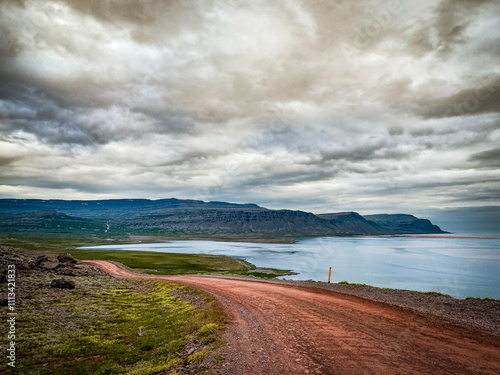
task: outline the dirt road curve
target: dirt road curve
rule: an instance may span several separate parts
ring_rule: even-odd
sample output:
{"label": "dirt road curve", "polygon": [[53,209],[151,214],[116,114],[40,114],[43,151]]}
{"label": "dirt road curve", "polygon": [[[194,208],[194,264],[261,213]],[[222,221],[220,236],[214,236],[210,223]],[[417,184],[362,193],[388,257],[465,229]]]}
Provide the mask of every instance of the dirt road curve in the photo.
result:
{"label": "dirt road curve", "polygon": [[150,278],[161,279],[192,286],[210,293],[222,303],[233,322],[227,331],[229,367],[226,374],[272,375],[277,374],[295,375],[307,374],[500,374],[500,338],[477,334],[473,331],[444,324],[386,305],[317,288],[307,288],[251,281],[222,278],[193,276],[152,276],[133,273],[126,269],[105,261],[89,261],[115,277]]}

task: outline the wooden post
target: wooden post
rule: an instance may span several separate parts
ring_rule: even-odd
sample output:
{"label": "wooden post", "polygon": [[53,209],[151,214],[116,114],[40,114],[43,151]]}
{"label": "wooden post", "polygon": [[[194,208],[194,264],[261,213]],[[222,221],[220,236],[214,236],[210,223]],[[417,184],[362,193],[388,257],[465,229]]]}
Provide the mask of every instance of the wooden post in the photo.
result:
{"label": "wooden post", "polygon": [[328,283],[330,283],[331,277],[331,269],[332,269],[330,266],[329,270]]}

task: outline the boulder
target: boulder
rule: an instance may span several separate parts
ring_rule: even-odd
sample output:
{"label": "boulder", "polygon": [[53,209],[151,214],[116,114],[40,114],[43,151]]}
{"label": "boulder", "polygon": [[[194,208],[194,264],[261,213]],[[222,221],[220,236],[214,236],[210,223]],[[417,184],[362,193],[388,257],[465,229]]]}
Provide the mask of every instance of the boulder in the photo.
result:
{"label": "boulder", "polygon": [[65,279],[56,279],[51,281],[51,288],[56,288],[75,289],[76,285],[74,281]]}
{"label": "boulder", "polygon": [[45,255],[42,255],[38,256],[35,262],[36,265],[42,264],[41,263],[49,260],[47,256]]}
{"label": "boulder", "polygon": [[29,263],[26,261],[21,261],[21,262],[17,264],[17,268],[20,270],[29,270],[30,268]]}
{"label": "boulder", "polygon": [[60,263],[71,264],[75,264],[79,261],[78,260],[74,258],[71,254],[67,253],[65,254],[60,254],[57,258]]}

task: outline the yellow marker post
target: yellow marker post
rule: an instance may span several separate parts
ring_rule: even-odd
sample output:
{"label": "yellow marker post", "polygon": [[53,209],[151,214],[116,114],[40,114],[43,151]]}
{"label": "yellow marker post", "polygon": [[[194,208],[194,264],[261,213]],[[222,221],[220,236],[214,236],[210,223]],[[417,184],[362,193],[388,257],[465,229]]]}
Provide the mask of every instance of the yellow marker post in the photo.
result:
{"label": "yellow marker post", "polygon": [[331,277],[331,269],[332,269],[330,266],[329,270],[328,283],[330,283]]}

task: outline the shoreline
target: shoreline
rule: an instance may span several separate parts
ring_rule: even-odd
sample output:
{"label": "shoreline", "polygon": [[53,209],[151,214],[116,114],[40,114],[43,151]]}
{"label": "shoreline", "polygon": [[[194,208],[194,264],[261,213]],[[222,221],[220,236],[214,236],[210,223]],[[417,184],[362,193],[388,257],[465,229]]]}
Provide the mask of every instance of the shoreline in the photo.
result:
{"label": "shoreline", "polygon": [[434,238],[453,239],[485,239],[500,240],[500,237],[490,236],[464,236],[442,235],[420,234],[400,234],[402,235],[397,235],[394,237],[400,237],[421,238]]}

